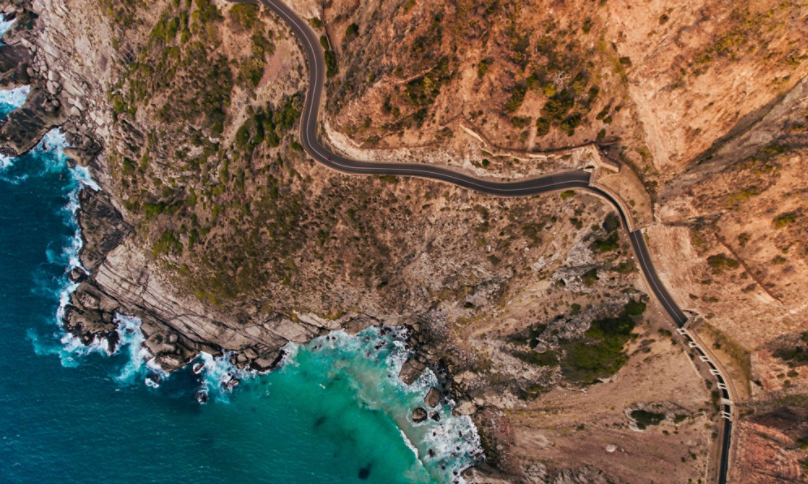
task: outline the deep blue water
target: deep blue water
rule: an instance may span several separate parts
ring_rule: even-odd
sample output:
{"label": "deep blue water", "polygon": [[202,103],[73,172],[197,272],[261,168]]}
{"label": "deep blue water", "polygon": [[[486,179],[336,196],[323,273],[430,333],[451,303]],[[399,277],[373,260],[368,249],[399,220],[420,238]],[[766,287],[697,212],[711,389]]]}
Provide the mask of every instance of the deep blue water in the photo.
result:
{"label": "deep blue water", "polygon": [[[171,375],[157,389],[144,385],[148,357],[139,351],[137,321],[128,319],[123,348],[110,356],[99,346],[85,349],[65,336],[56,320],[61,298],[66,298],[68,266],[76,263],[77,233],[72,210],[78,185],[90,182],[86,172],[68,169],[60,150],[63,138],[55,131],[36,150],[16,160],[0,159],[0,418],[0,483],[262,482],[281,483],[414,482],[452,482],[454,471],[468,465],[478,440],[469,419],[452,417],[449,407],[443,408],[441,422],[412,423],[407,416],[421,401],[434,376],[426,375],[409,389],[394,378],[407,353],[401,341],[372,329],[354,337],[341,332],[299,348],[282,369],[265,376],[248,376],[232,394],[221,390],[218,377],[233,368],[207,357],[209,371],[197,377],[190,370]],[[16,96],[0,94],[0,117],[21,103],[24,92]],[[197,404],[192,394],[203,388],[212,396],[206,405]],[[386,344],[379,352],[374,348],[378,342]]]}

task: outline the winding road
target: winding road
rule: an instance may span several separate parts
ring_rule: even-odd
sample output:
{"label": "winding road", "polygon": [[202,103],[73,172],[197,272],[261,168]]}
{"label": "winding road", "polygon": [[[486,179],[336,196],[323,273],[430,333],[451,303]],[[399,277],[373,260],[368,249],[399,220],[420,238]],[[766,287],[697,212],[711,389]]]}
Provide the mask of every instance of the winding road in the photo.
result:
{"label": "winding road", "polygon": [[[382,163],[353,160],[332,152],[322,144],[318,136],[318,117],[324,86],[326,69],[322,48],[316,34],[303,19],[279,0],[258,0],[288,23],[298,38],[309,61],[309,83],[300,124],[300,140],[305,150],[314,160],[334,170],[353,175],[381,175],[410,176],[438,180],[483,193],[501,197],[519,197],[575,188],[593,193],[605,199],[615,207],[629,236],[636,258],[651,289],[676,324],[682,329],[689,319],[673,300],[656,273],[641,230],[631,231],[626,215],[617,201],[608,193],[590,185],[592,174],[582,171],[567,172],[510,182],[501,182],[482,179],[437,166],[411,163]],[[727,480],[732,426],[732,421],[726,418],[722,434],[721,452],[717,482],[725,484]],[[721,384],[726,383],[722,375],[714,373]],[[722,410],[729,414],[729,404],[722,404]],[[723,389],[726,400],[731,399],[728,391]],[[718,371],[712,363],[708,362],[712,370]]]}

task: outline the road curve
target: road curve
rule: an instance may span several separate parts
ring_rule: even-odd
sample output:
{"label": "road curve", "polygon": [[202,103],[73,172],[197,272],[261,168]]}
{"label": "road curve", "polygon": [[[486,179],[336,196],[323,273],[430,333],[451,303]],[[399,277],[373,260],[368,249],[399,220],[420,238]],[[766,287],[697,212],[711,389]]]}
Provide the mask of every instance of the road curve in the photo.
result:
{"label": "road curve", "polygon": [[[315,161],[335,170],[352,175],[381,175],[410,176],[438,180],[483,193],[503,197],[521,197],[574,188],[591,192],[609,201],[616,209],[628,234],[637,260],[651,289],[678,326],[683,327],[689,319],[678,306],[660,280],[652,263],[642,232],[638,230],[631,232],[621,205],[608,193],[590,185],[591,174],[583,171],[573,171],[510,182],[503,182],[481,179],[438,166],[413,163],[381,163],[352,160],[335,153],[322,144],[318,136],[318,116],[324,85],[326,70],[323,53],[318,37],[308,24],[280,0],[258,0],[282,18],[291,28],[300,41],[309,61],[309,85],[300,122],[300,140],[305,150]],[[730,448],[731,420],[725,420],[718,483],[726,484]]]}

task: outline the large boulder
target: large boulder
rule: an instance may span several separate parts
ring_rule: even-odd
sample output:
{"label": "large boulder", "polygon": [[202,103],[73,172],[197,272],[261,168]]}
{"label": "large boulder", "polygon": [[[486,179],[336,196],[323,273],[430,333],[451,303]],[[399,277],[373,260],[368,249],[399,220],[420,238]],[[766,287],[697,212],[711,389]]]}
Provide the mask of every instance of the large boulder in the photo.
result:
{"label": "large boulder", "polygon": [[412,416],[412,420],[417,423],[422,422],[426,420],[428,416],[427,412],[424,408],[418,407],[413,411]]}
{"label": "large boulder", "polygon": [[424,401],[429,408],[433,408],[437,406],[440,402],[441,395],[439,391],[435,388],[431,388],[427,394],[424,399]]}
{"label": "large boulder", "polygon": [[82,265],[91,271],[103,261],[107,254],[118,246],[127,237],[132,233],[133,229],[129,224],[124,221],[120,213],[113,205],[105,193],[86,189],[80,192],[79,198],[81,209],[77,216],[81,229],[81,233],[84,240],[80,254]]}
{"label": "large boulder", "polygon": [[404,384],[410,385],[420,376],[426,367],[424,363],[415,359],[410,359],[403,364],[399,374],[399,378]]}

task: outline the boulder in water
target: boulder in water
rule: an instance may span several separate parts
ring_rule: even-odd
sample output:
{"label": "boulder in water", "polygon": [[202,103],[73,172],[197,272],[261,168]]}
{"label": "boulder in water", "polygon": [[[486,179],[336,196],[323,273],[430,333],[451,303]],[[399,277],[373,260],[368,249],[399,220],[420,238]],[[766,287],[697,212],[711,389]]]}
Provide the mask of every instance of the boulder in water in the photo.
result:
{"label": "boulder in water", "polygon": [[433,387],[429,391],[425,397],[424,401],[429,408],[433,408],[437,406],[440,402],[441,397],[440,393],[437,389]]}
{"label": "boulder in water", "polygon": [[426,410],[424,408],[418,407],[413,411],[412,416],[413,421],[417,423],[426,420],[428,415]]}
{"label": "boulder in water", "polygon": [[399,379],[407,385],[410,385],[419,377],[426,367],[425,364],[415,359],[409,359],[403,364],[399,374]]}
{"label": "boulder in water", "polygon": [[87,274],[81,267],[75,267],[69,272],[68,276],[69,280],[74,283],[80,283],[87,279]]}

